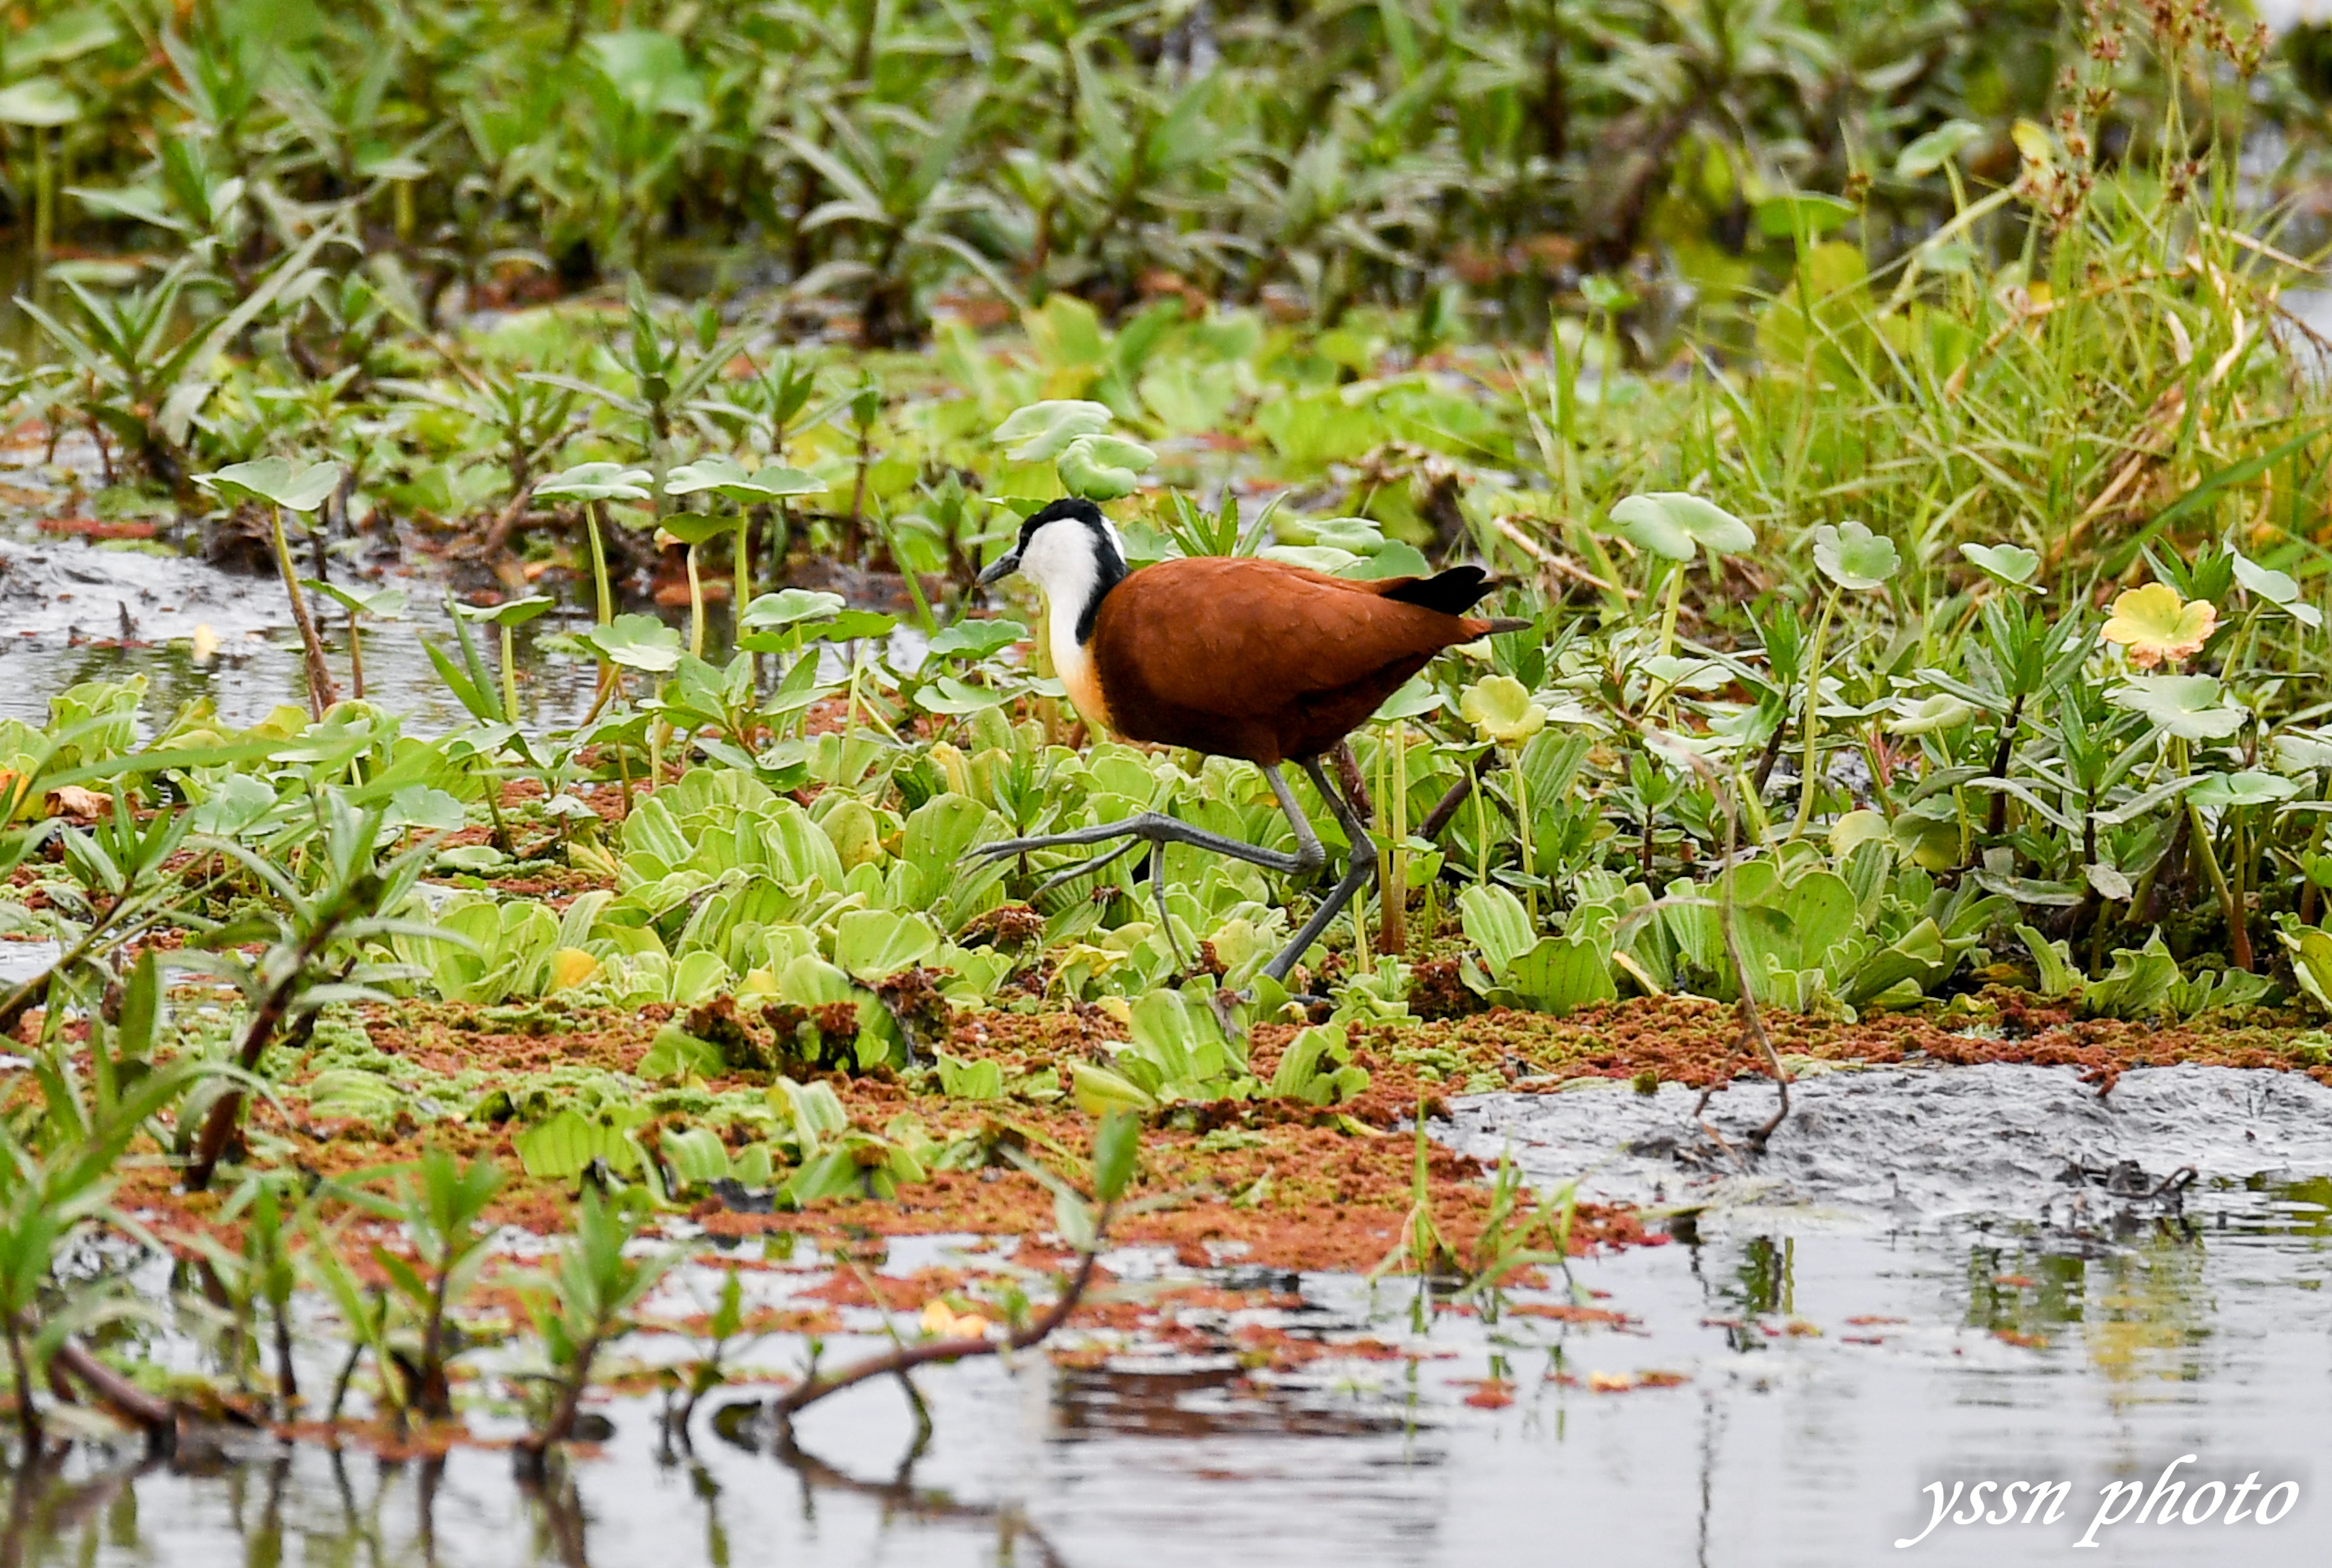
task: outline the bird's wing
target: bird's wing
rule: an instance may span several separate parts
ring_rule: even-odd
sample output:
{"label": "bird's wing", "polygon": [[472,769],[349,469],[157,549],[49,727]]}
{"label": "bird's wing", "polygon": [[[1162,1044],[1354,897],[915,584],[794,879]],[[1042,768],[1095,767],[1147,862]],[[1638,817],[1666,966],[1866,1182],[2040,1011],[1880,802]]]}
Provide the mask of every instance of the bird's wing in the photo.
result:
{"label": "bird's wing", "polygon": [[1454,616],[1383,597],[1380,583],[1336,578],[1292,565],[1251,558],[1199,558],[1157,563],[1129,577],[1104,597],[1094,625],[1095,651],[1106,678],[1113,669],[1133,671],[1157,699],[1193,711],[1239,718],[1274,713],[1306,695],[1339,691],[1397,663],[1427,655],[1471,635],[1466,622]]}

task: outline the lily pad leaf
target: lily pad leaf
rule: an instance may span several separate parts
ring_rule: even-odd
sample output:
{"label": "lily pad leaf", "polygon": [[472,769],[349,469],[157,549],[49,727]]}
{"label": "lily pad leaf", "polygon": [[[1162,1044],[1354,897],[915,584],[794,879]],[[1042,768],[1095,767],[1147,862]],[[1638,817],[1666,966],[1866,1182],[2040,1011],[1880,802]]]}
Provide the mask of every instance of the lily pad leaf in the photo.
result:
{"label": "lily pad leaf", "polygon": [[933,636],[927,649],[932,656],[980,660],[1028,637],[1027,628],[1018,620],[1007,618],[961,620]]}
{"label": "lily pad leaf", "polygon": [[1706,499],[1686,492],[1649,492],[1629,496],[1613,506],[1610,514],[1614,532],[1640,549],[1673,560],[1689,560],[1699,545],[1718,555],[1737,553],[1754,548],[1756,535],[1745,522]]}
{"label": "lily pad leaf", "polygon": [[556,607],[557,600],[548,596],[536,595],[492,606],[454,605],[454,612],[466,620],[512,627],[530,622]]}
{"label": "lily pad leaf", "polygon": [[1095,501],[1110,501],[1130,494],[1139,487],[1141,473],[1155,464],[1157,455],[1152,449],[1123,438],[1106,435],[1083,435],[1069,444],[1056,459],[1056,467],[1064,485],[1076,494]]}
{"label": "lily pad leaf", "polygon": [[2194,785],[2186,797],[2197,806],[2209,809],[2270,804],[2289,798],[2299,792],[2299,782],[2288,777],[2259,770],[2251,770],[2228,774],[2210,774]]}
{"label": "lily pad leaf", "polygon": [[78,98],[60,83],[47,78],[35,78],[0,88],[0,123],[33,128],[51,128],[68,124],[79,119],[83,110]]}
{"label": "lily pad leaf", "polygon": [[391,828],[414,828],[435,832],[458,832],[467,824],[463,803],[445,791],[418,783],[397,789],[391,797],[382,825]]}
{"label": "lily pad leaf", "polygon": [[1048,400],[1028,405],[1015,411],[993,432],[993,438],[1000,444],[1020,443],[1008,454],[1017,462],[1043,462],[1059,458],[1076,439],[1107,432],[1114,417],[1106,404],[1082,400]]}
{"label": "lily pad leaf", "polygon": [[839,594],[793,588],[755,598],[747,606],[738,624],[741,631],[766,631],[809,621],[829,619],[843,610],[846,602]]}
{"label": "lily pad leaf", "polygon": [[1823,525],[1814,531],[1814,554],[1817,566],[1830,580],[1845,590],[1866,591],[1884,586],[1899,569],[1900,558],[1891,540],[1873,533],[1863,523],[1850,521],[1836,526]]}
{"label": "lily pad leaf", "polygon": [[1985,545],[1963,544],[1960,548],[1961,554],[1985,574],[2008,586],[2019,588],[2034,587],[2032,580],[2041,559],[2036,552],[2014,544]]}
{"label": "lily pad leaf", "polygon": [[616,664],[650,673],[664,673],[677,667],[683,649],[679,632],[653,617],[634,612],[615,617],[610,623],[577,635],[576,640]]}
{"label": "lily pad leaf", "polygon": [[1922,179],[1935,173],[1986,134],[1983,127],[1964,120],[1954,119],[1907,143],[1898,155],[1894,171],[1898,178]]}
{"label": "lily pad leaf", "polygon": [[2193,741],[2224,739],[2239,731],[2246,717],[2243,711],[2222,703],[2221,684],[2213,677],[2197,674],[2134,675],[2107,693],[2110,704],[2144,714],[2159,731],[2174,737]]}
{"label": "lily pad leaf", "polygon": [[603,461],[578,464],[538,483],[534,493],[539,497],[594,501],[616,500],[645,502],[652,498],[647,486],[654,479],[649,470]]}
{"label": "lily pad leaf", "polygon": [[742,505],[798,495],[824,493],[830,486],[808,472],[784,465],[768,465],[750,474],[732,458],[713,454],[672,469],[665,478],[665,494],[678,497],[712,490]]}
{"label": "lily pad leaf", "polygon": [[731,518],[708,513],[677,512],[665,515],[659,526],[659,533],[670,540],[692,548],[734,531],[737,522]]}
{"label": "lily pad leaf", "polygon": [[1801,232],[1812,238],[1841,227],[1859,211],[1854,205],[1840,198],[1819,193],[1800,192],[1779,195],[1756,203],[1754,215],[1759,232],[1772,238],[1787,238]]}
{"label": "lily pad leaf", "polygon": [[408,598],[406,590],[399,588],[378,589],[368,593],[340,587],[323,580],[303,578],[301,585],[309,590],[322,594],[354,613],[383,620],[395,620],[403,618]]}
{"label": "lily pad leaf", "polygon": [[2287,573],[2256,564],[2239,552],[2232,557],[2232,570],[2239,583],[2250,592],[2270,602],[2307,626],[2318,627],[2324,619],[2319,609],[2303,601],[2299,583]]}
{"label": "lily pad leaf", "polygon": [[330,461],[299,466],[282,457],[270,457],[227,466],[209,474],[197,476],[196,483],[229,501],[249,498],[302,513],[316,510],[340,483],[344,471],[341,464]]}

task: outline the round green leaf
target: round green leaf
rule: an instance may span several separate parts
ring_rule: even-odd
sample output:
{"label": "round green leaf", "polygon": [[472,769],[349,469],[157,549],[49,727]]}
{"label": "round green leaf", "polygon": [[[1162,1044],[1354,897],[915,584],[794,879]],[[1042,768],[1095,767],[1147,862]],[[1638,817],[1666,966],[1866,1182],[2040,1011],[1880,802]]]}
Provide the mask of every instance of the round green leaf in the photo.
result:
{"label": "round green leaf", "polygon": [[33,128],[52,128],[71,123],[81,117],[81,106],[76,96],[60,83],[47,78],[37,78],[0,87],[0,123]]}
{"label": "round green leaf", "polygon": [[1673,560],[1689,560],[1699,545],[1718,555],[1737,553],[1754,547],[1755,533],[1744,521],[1704,498],[1686,492],[1649,492],[1627,497],[1613,506],[1610,514],[1613,531],[1640,549]]}
{"label": "round green leaf", "polygon": [[354,613],[381,620],[401,620],[407,603],[407,591],[398,588],[387,588],[366,593],[342,588],[320,579],[301,579],[302,587],[326,596]]}
{"label": "round green leaf", "polygon": [[1898,177],[1908,180],[1922,179],[1935,173],[1985,134],[1983,127],[1964,120],[1954,119],[1907,143],[1898,155],[1894,171]]}
{"label": "round green leaf", "polygon": [[2254,563],[2239,552],[2231,557],[2234,575],[2239,583],[2248,591],[2284,610],[2304,625],[2317,626],[2322,624],[2322,614],[2315,606],[2303,602],[2299,583],[2287,573]]}
{"label": "round green leaf", "polygon": [[2013,544],[1986,545],[1962,544],[1959,548],[1963,556],[1985,574],[2008,586],[2020,588],[2033,587],[2031,580],[2041,560],[2036,552]]}
{"label": "round green leaf", "polygon": [[980,660],[1028,637],[1027,628],[1019,621],[1008,618],[961,620],[938,633],[930,641],[928,650],[932,656]]}
{"label": "round green leaf", "polygon": [[840,595],[790,587],[774,593],[756,597],[746,607],[738,623],[741,631],[766,631],[791,626],[803,622],[830,618],[843,609],[846,602]]}
{"label": "round green leaf", "polygon": [[1949,693],[1936,693],[1916,701],[1897,698],[1885,724],[1886,731],[1899,736],[1914,736],[1959,728],[1976,715],[1977,710],[1971,704]]}
{"label": "round green leaf", "polygon": [[665,478],[665,494],[677,497],[712,490],[741,505],[800,495],[824,493],[829,486],[805,471],[783,465],[768,465],[750,474],[733,459],[715,454],[672,469]]}
{"label": "round green leaf", "polygon": [[471,621],[513,627],[529,623],[555,607],[557,601],[550,597],[536,595],[492,606],[454,605],[454,613]]}
{"label": "round green leaf", "polygon": [[232,465],[196,478],[196,483],[225,500],[253,499],[301,513],[314,511],[339,485],[344,471],[339,464],[329,461],[297,466],[282,457],[271,457]]}
{"label": "round green leaf", "polygon": [[2223,739],[2235,733],[2247,717],[2241,710],[2222,703],[2221,684],[2213,676],[2194,674],[2134,675],[2107,693],[2111,704],[2145,715],[2159,731],[2173,736],[2192,741]]}
{"label": "round green leaf", "polygon": [[2265,805],[2286,799],[2299,792],[2298,781],[2280,775],[2256,769],[2230,774],[2212,774],[2205,777],[2188,792],[2188,798],[2204,809],[2221,809],[2228,807]]}
{"label": "round green leaf", "polygon": [[616,664],[650,673],[664,673],[678,667],[683,644],[679,633],[655,617],[645,614],[628,613],[615,617],[608,624],[578,635],[577,640]]}
{"label": "round green leaf", "polygon": [[1047,400],[1026,406],[1012,413],[993,433],[993,438],[1000,444],[1020,443],[1008,454],[1017,462],[1042,462],[1057,458],[1077,439],[1107,432],[1113,419],[1107,405],[1084,400]]}
{"label": "round green leaf", "polygon": [[1802,231],[1808,237],[1818,236],[1840,228],[1858,214],[1857,206],[1838,197],[1816,193],[1786,193],[1758,202],[1754,210],[1758,231],[1770,237],[1787,238]]}
{"label": "round green leaf", "polygon": [[662,519],[659,531],[683,545],[693,547],[734,531],[736,523],[733,518],[694,512],[674,512]]}
{"label": "round green leaf", "polygon": [[1140,473],[1156,464],[1156,453],[1138,444],[1106,435],[1082,435],[1068,444],[1055,463],[1063,484],[1074,493],[1095,501],[1116,500],[1138,489]]}
{"label": "round green leaf", "polygon": [[1883,586],[1899,569],[1899,556],[1891,540],[1872,533],[1864,524],[1850,521],[1838,526],[1821,525],[1814,531],[1814,554],[1817,565],[1826,577],[1843,588],[1862,592]]}
{"label": "round green leaf", "polygon": [[597,501],[647,502],[652,498],[647,486],[654,477],[648,470],[610,462],[594,462],[573,466],[538,483],[534,493],[537,497]]}

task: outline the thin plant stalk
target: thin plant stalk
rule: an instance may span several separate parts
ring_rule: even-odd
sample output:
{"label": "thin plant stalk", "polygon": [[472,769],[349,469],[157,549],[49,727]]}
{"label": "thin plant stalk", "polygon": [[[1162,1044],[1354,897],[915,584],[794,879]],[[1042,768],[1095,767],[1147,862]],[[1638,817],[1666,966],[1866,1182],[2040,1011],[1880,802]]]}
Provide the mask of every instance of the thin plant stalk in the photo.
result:
{"label": "thin plant stalk", "polygon": [[[613,598],[602,531],[602,503],[597,500],[586,502],[584,510],[596,597],[596,624],[603,628],[612,624],[613,616]],[[613,690],[616,665],[603,655],[598,661],[598,692],[593,711],[595,715]]]}
{"label": "thin plant stalk", "polygon": [[2253,970],[2253,959],[2242,903],[2230,884],[2212,846],[2210,835],[2200,808],[2189,798],[2185,802],[2190,826],[2190,844],[2222,906],[2230,934],[2230,958],[2237,968],[2249,972]]}
{"label": "thin plant stalk", "polygon": [[1524,890],[1526,907],[1534,929],[1537,918],[1535,894],[1535,858],[1526,771],[1521,747],[1516,747],[1512,763],[1516,816],[1517,845],[1524,878]]}
{"label": "thin plant stalk", "polygon": [[685,549],[684,559],[689,590],[692,619],[691,624],[690,654],[700,659],[703,656],[705,636],[705,619],[703,594],[700,577],[696,546],[693,544]]}
{"label": "thin plant stalk", "polygon": [[504,713],[507,722],[516,725],[519,722],[520,714],[516,673],[514,627],[506,623],[500,626],[501,670]]}
{"label": "thin plant stalk", "polygon": [[[742,630],[741,617],[751,599],[750,545],[752,528],[751,509],[741,507],[734,541],[734,580],[732,607],[732,641],[741,639]],[[757,682],[759,674],[757,655],[748,654]]]}
{"label": "thin plant stalk", "polygon": [[1811,819],[1816,795],[1819,740],[1819,710],[1822,653],[1840,596],[1840,590],[1833,588],[1827,596],[1809,648],[1802,731],[1803,748],[1798,812],[1788,841],[1793,843],[1802,837]]}
{"label": "thin plant stalk", "polygon": [[302,640],[311,716],[320,719],[325,711],[339,701],[324,654],[321,640],[302,590],[290,550],[280,507],[270,505],[271,545],[288,596],[294,621]]}

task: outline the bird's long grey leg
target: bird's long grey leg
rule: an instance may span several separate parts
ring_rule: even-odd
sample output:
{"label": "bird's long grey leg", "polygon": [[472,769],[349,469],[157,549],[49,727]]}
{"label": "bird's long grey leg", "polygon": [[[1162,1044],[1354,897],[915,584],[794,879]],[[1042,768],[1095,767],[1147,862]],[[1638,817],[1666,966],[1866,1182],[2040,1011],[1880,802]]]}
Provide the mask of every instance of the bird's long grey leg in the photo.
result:
{"label": "bird's long grey leg", "polygon": [[[1001,858],[1048,848],[1079,846],[1127,839],[1161,846],[1177,844],[1204,849],[1285,875],[1305,875],[1324,865],[1326,854],[1276,766],[1262,768],[1278,802],[1295,829],[1298,848],[1291,855],[1200,829],[1160,813],[1147,812],[1113,823],[1100,824],[1056,834],[999,841],[977,846],[971,853],[990,858]],[[1082,875],[1117,858],[1114,852],[1089,861],[1054,880]]]}
{"label": "bird's long grey leg", "polygon": [[1263,971],[1274,980],[1284,981],[1288,972],[1325,929],[1346,907],[1378,870],[1377,849],[1357,813],[1333,788],[1315,757],[1301,764],[1345,830],[1351,844],[1351,856],[1344,874],[1292,942]]}

